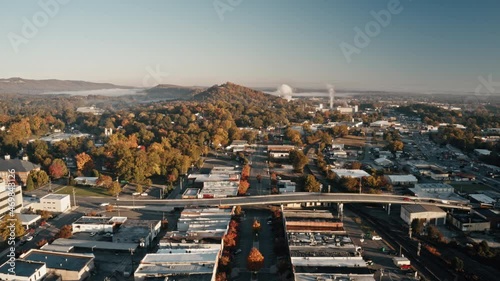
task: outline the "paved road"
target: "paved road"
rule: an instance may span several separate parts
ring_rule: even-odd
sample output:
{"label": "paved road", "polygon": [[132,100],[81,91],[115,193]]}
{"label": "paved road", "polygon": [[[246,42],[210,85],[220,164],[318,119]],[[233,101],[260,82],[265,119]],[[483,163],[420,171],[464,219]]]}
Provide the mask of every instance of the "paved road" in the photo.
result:
{"label": "paved road", "polygon": [[[255,147],[255,152],[248,158],[251,163],[251,172],[249,181],[250,185],[249,193],[252,195],[262,195],[269,194],[270,189],[270,178],[268,166],[267,162],[267,155],[264,151],[266,146],[259,145]],[[262,177],[261,182],[256,181],[259,174]]]}
{"label": "paved road", "polygon": [[[183,199],[161,200],[135,200],[135,207],[145,205],[154,205],[159,204],[168,207],[199,206],[216,205],[228,205],[232,206],[239,205],[263,205],[289,203],[318,202],[351,203],[408,204],[418,204],[433,205],[446,208],[461,209],[467,210],[471,207],[463,205],[459,202],[449,201],[449,205],[437,202],[431,202],[432,198],[424,198],[407,196],[380,194],[333,193],[318,193],[296,192],[298,193],[279,194],[271,196],[267,195],[223,198],[205,199]],[[118,204],[121,206],[128,206],[132,205],[132,200],[119,200]],[[107,201],[111,200],[107,197]]]}

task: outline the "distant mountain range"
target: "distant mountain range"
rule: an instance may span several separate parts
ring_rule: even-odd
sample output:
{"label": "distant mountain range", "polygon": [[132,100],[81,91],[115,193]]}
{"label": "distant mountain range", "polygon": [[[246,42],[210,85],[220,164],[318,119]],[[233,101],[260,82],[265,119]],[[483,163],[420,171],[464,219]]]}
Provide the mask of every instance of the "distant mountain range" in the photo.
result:
{"label": "distant mountain range", "polygon": [[0,93],[17,94],[38,94],[48,92],[73,91],[99,90],[106,89],[130,89],[133,87],[120,86],[108,83],[96,83],[83,81],[63,80],[50,79],[46,80],[33,80],[14,77],[15,78],[0,79]]}

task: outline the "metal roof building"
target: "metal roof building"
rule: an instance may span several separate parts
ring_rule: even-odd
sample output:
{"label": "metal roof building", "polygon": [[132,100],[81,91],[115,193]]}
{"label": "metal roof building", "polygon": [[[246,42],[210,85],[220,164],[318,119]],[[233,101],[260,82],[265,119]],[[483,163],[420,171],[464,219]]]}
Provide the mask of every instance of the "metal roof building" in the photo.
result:
{"label": "metal roof building", "polygon": [[90,272],[94,267],[94,257],[80,254],[53,252],[33,249],[21,257],[23,260],[30,261],[41,262],[45,263],[48,270],[62,276],[62,280],[84,280],[90,276]]}
{"label": "metal roof building", "polygon": [[[29,261],[18,259],[14,262],[16,266],[12,269],[9,260],[0,266],[0,280],[26,281],[37,280],[41,280],[47,273],[47,268],[44,262]],[[12,270],[14,270],[15,274],[11,274],[14,272]]]}

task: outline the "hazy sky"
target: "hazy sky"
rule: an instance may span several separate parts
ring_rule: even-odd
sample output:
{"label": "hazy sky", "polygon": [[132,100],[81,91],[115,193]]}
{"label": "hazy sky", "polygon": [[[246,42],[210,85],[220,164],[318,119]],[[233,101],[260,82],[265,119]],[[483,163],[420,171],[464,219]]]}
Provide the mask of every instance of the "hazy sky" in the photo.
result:
{"label": "hazy sky", "polygon": [[[478,77],[492,75],[494,81],[500,81],[500,0],[469,0],[400,0],[400,5],[392,9],[390,22],[384,26],[373,24],[374,18],[370,11],[388,10],[388,4],[395,0],[302,0],[181,0],[177,1],[73,0],[66,4],[58,4],[57,11],[49,15],[39,3],[59,3],[54,0],[28,1],[2,0],[0,14],[0,78],[19,77],[35,79],[51,78],[95,81],[137,86],[151,86],[159,82],[186,85],[211,85],[228,81],[250,86],[276,86],[285,83],[294,87],[336,85],[337,88],[392,89],[430,91],[435,90],[458,90],[471,93],[479,83]],[[372,28],[370,42],[355,43],[355,26],[364,31],[367,25]],[[347,61],[340,46],[342,42],[358,49]],[[158,71],[162,72],[156,76],[149,73]],[[31,24],[39,30],[30,30]]]}

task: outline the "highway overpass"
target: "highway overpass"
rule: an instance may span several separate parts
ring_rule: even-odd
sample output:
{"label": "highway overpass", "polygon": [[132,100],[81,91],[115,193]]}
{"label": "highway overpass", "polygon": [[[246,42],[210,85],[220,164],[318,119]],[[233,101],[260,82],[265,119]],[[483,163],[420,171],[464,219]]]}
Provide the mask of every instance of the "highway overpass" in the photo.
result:
{"label": "highway overpass", "polygon": [[272,195],[250,196],[221,198],[187,199],[152,199],[142,200],[118,199],[122,206],[134,204],[136,206],[159,205],[167,207],[201,206],[222,205],[226,205],[233,206],[238,205],[242,206],[247,205],[266,205],[296,203],[371,203],[388,204],[415,204],[432,205],[445,208],[469,210],[470,206],[466,203],[461,201],[441,200],[433,198],[426,198],[407,196],[375,194],[339,193],[309,193],[298,192],[294,193]]}

